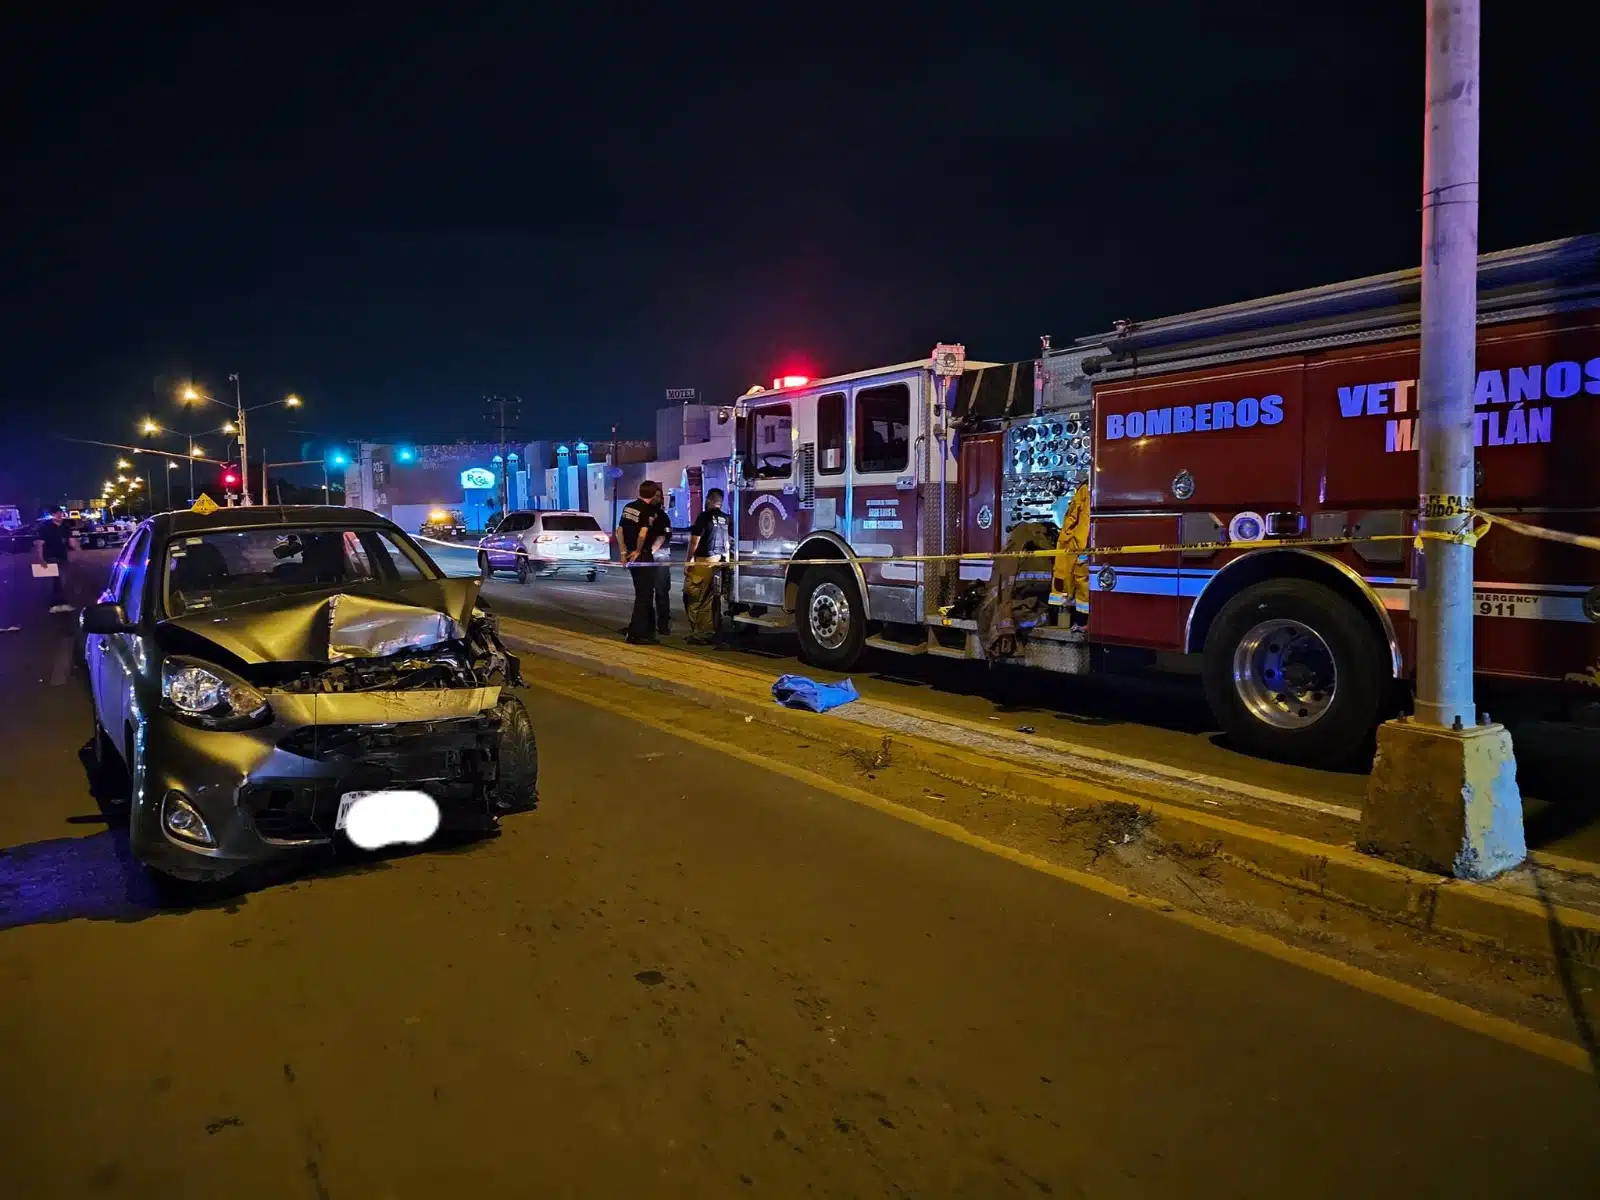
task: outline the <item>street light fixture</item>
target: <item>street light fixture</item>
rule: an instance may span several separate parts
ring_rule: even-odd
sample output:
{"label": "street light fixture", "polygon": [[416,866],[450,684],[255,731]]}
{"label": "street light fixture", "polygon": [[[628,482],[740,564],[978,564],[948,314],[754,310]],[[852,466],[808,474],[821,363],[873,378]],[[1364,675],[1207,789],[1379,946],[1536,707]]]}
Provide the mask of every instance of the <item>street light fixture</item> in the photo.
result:
{"label": "street light fixture", "polygon": [[131,463],[125,459],[119,458],[117,461],[116,466],[120,469],[131,469]]}
{"label": "street light fixture", "polygon": [[[224,428],[223,432],[238,432],[240,464],[249,465],[248,434],[246,418],[248,413],[264,408],[282,405],[291,408],[300,408],[303,402],[297,394],[291,393],[280,400],[272,401],[246,408],[243,404],[239,376],[231,373],[228,379],[234,384],[235,398],[232,404],[206,394],[191,384],[185,387],[180,394],[182,400],[190,402],[209,402],[233,408],[235,412],[234,429]],[[241,483],[242,502],[247,505],[251,503],[248,482],[248,469]]]}

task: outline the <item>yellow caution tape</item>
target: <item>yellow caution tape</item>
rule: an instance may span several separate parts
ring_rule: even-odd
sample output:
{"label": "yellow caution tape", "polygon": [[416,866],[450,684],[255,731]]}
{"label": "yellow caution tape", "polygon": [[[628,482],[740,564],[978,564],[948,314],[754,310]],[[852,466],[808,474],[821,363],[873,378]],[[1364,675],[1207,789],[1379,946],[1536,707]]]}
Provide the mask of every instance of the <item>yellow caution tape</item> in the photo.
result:
{"label": "yellow caution tape", "polygon": [[1529,524],[1500,515],[1477,512],[1473,516],[1483,519],[1485,529],[1490,525],[1500,525],[1516,533],[1539,539],[1552,541],[1592,550],[1600,550],[1600,537],[1572,533]]}
{"label": "yellow caution tape", "polygon": [[[1465,523],[1461,529],[1447,531],[1425,530],[1403,534],[1345,535],[1313,538],[1269,539],[1253,542],[1210,541],[1190,543],[1159,543],[1080,549],[875,556],[856,556],[849,560],[861,564],[924,563],[1067,557],[1087,561],[1107,557],[1181,553],[1186,554],[1209,553],[1243,549],[1333,547],[1385,541],[1411,541],[1419,550],[1426,539],[1474,547],[1495,524],[1518,534],[1600,551],[1600,537],[1554,530],[1475,509],[1460,515]],[[766,555],[749,555],[719,565],[833,565],[846,560],[835,558],[800,559]],[[414,534],[416,540],[455,549],[478,551],[475,543],[449,542]],[[595,560],[595,567],[630,565]]]}
{"label": "yellow caution tape", "polygon": [[[1002,559],[1073,557],[1087,561],[1103,557],[1175,553],[1212,553],[1230,550],[1289,547],[1324,547],[1350,545],[1358,542],[1438,540],[1458,544],[1475,545],[1487,525],[1450,532],[1422,530],[1418,533],[1286,539],[1267,539],[1257,542],[1208,541],[1204,542],[1148,544],[1082,549],[918,555],[857,556],[850,560],[862,564],[913,563],[955,561],[989,562]],[[739,556],[736,565],[829,565],[845,561],[840,559],[799,559],[776,556]]]}

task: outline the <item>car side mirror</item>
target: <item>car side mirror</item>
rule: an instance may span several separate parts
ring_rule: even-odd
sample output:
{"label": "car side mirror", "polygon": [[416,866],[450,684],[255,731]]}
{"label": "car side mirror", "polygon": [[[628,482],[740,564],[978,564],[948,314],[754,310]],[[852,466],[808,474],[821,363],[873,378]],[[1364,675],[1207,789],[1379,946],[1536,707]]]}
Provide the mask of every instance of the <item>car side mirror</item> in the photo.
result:
{"label": "car side mirror", "polygon": [[87,634],[106,635],[127,632],[132,628],[121,605],[117,603],[97,603],[84,609],[82,616],[82,629]]}

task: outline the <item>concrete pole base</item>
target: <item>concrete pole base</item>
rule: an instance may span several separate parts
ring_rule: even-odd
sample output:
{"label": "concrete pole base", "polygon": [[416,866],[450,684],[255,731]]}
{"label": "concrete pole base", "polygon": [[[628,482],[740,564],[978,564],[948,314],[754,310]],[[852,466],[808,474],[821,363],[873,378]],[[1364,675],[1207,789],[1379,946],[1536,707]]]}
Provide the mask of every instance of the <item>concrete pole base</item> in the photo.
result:
{"label": "concrete pole base", "polygon": [[1411,867],[1470,880],[1486,880],[1521,864],[1527,856],[1521,801],[1511,737],[1502,725],[1491,724],[1455,730],[1403,718],[1378,727],[1377,752],[1363,810],[1360,850]]}

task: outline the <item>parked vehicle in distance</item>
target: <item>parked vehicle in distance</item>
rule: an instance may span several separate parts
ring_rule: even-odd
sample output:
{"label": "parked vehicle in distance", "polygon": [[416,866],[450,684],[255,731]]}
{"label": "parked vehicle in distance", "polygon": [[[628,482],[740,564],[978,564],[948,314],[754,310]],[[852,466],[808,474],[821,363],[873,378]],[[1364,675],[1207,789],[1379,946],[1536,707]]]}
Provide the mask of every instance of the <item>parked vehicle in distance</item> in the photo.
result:
{"label": "parked vehicle in distance", "polygon": [[452,540],[467,535],[467,526],[461,512],[457,510],[433,509],[418,530],[421,536],[436,538],[440,540]]}
{"label": "parked vehicle in distance", "polygon": [[34,537],[34,525],[23,521],[20,511],[15,505],[0,505],[0,543],[7,552],[20,552],[31,548]]}
{"label": "parked vehicle in distance", "polygon": [[580,511],[514,511],[507,514],[494,531],[480,540],[478,559],[480,573],[485,580],[498,571],[513,571],[520,583],[536,573],[555,575],[563,569],[581,571],[590,582],[596,578],[598,567],[610,559],[610,538],[591,514]]}
{"label": "parked vehicle in distance", "polygon": [[123,545],[127,540],[134,526],[131,520],[122,519],[104,523],[98,523],[88,520],[75,522],[75,535],[81,549],[92,550]]}
{"label": "parked vehicle in distance", "polygon": [[537,781],[537,748],[527,712],[510,690],[521,681],[518,663],[501,642],[474,579],[449,579],[398,526],[373,513],[341,507],[259,506],[158,514],[142,523],[118,559],[99,601],[83,613],[84,655],[93,697],[95,761],[112,802],[127,806],[132,855],[164,878],[207,883],[254,864],[324,852],[347,838],[359,847],[425,842],[440,830],[493,832],[501,813],[532,807]]}

